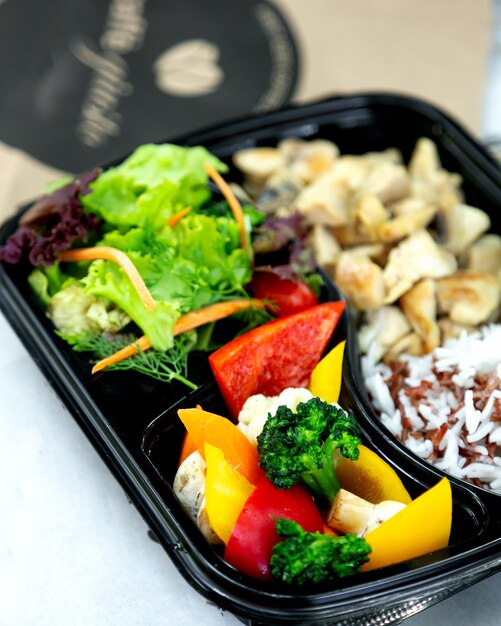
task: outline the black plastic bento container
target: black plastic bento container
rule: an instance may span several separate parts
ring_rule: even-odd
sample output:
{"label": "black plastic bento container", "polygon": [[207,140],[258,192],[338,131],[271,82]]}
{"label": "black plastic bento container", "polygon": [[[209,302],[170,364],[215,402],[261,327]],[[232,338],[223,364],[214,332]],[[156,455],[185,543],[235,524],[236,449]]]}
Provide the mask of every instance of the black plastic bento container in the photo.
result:
{"label": "black plastic bento container", "polygon": [[[57,337],[29,290],[24,272],[16,267],[0,266],[0,307],[44,373],[156,535],[181,573],[199,593],[249,624],[394,624],[501,569],[501,497],[451,477],[454,502],[453,529],[449,548],[407,562],[326,585],[298,590],[276,584],[272,585],[251,579],[232,568],[209,546],[179,504],[171,489],[182,433],[176,409],[202,403],[207,410],[225,410],[204,356],[193,361],[190,375],[199,385],[198,391],[188,392],[179,384],[166,385],[126,372],[102,373],[92,378],[88,362]],[[256,145],[271,145],[288,136],[332,139],[343,153],[363,153],[397,146],[408,159],[418,137],[429,137],[436,142],[444,168],[462,175],[466,200],[490,213],[493,231],[501,232],[501,172],[486,151],[449,117],[427,103],[399,96],[380,94],[336,98],[238,121],[170,141],[190,145],[204,145],[229,164],[235,150]],[[377,420],[363,387],[352,323],[345,313],[336,334],[349,338],[341,401],[358,415],[367,442],[396,467],[413,497],[440,480],[442,473],[404,448]],[[0,228],[0,244],[16,228],[17,216]],[[331,285],[326,296],[334,300],[339,295]],[[233,169],[229,178],[239,177]]]}

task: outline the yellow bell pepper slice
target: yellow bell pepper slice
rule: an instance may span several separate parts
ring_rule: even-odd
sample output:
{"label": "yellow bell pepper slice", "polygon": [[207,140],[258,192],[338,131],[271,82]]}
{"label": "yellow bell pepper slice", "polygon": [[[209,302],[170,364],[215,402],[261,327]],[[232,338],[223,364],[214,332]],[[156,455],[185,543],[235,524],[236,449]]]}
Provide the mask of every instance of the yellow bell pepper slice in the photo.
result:
{"label": "yellow bell pepper slice", "polygon": [[363,445],[358,445],[359,457],[355,462],[336,453],[335,464],[336,473],[342,488],[374,504],[387,500],[391,500],[407,504],[411,502],[411,498],[395,470],[377,454]]}
{"label": "yellow bell pepper slice", "polygon": [[343,358],[346,341],[341,341],[324,357],[319,361],[313,370],[310,379],[309,390],[315,396],[320,398],[329,403],[338,402],[341,387]]}
{"label": "yellow bell pepper slice", "polygon": [[244,505],[254,488],[248,480],[228,463],[221,449],[205,442],[206,480],[205,496],[206,500],[206,510],[211,527],[225,544],[227,543],[237,519]]}
{"label": "yellow bell pepper slice", "polygon": [[444,477],[439,483],[422,494],[394,516],[369,533],[365,537],[372,550],[369,561],[362,567],[362,571],[379,568],[420,556],[447,546],[449,541],[452,518],[452,496],[450,482]]}

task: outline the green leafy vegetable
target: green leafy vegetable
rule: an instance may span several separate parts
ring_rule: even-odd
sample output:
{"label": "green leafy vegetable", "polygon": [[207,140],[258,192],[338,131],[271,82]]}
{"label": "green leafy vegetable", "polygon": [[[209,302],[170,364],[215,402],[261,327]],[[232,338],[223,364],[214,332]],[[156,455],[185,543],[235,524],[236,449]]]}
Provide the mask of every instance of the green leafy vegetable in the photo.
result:
{"label": "green leafy vegetable", "polygon": [[43,269],[34,269],[28,277],[28,282],[30,286],[42,305],[46,307],[50,304],[51,297],[66,286],[74,282],[74,279],[62,272],[59,264],[56,263]]}
{"label": "green leafy vegetable", "polygon": [[158,301],[154,311],[148,312],[136,290],[127,276],[117,264],[104,260],[96,260],[90,264],[87,276],[82,281],[85,292],[97,296],[111,300],[121,309],[141,328],[153,347],[159,350],[165,350],[173,346],[173,336],[172,332],[176,321],[180,314],[179,306],[176,302]]}
{"label": "green leafy vegetable", "polygon": [[186,206],[198,208],[210,198],[210,191],[207,186],[208,177],[203,168],[203,162],[209,162],[220,172],[227,172],[227,167],[203,147],[186,148],[170,144],[159,145],[147,144],[140,147],[120,165],[103,172],[91,186],[92,192],[82,199],[85,208],[102,217],[108,224],[124,226],[143,226],[162,227],[169,217]]}
{"label": "green leafy vegetable", "polygon": [[[204,207],[204,214],[216,217],[232,217],[231,210],[226,200],[220,200],[222,201],[213,202],[205,206]],[[249,221],[251,227],[255,228],[263,223],[266,218],[266,214],[253,206],[248,204],[242,204],[242,210],[245,216]]]}

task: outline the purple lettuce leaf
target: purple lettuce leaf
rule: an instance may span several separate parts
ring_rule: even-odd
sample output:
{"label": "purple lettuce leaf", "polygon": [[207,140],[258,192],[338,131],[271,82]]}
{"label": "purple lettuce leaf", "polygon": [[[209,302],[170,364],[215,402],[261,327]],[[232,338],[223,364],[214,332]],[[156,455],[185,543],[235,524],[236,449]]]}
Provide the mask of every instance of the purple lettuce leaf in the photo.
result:
{"label": "purple lettuce leaf", "polygon": [[18,229],[9,237],[4,245],[0,247],[0,260],[10,264],[17,264],[26,257],[33,266],[50,266],[57,260],[59,252],[69,249],[75,242],[87,243],[90,234],[98,231],[102,222],[97,216],[84,210],[79,200],[80,196],[90,192],[89,184],[96,179],[101,170],[96,169],[77,178],[70,183],[41,198],[20,217]]}
{"label": "purple lettuce leaf", "polygon": [[313,253],[306,244],[308,230],[304,223],[301,215],[297,212],[287,217],[268,217],[258,229],[258,234],[253,243],[253,248],[255,255],[256,269],[262,269],[268,271],[272,271],[283,279],[292,279],[305,276],[317,270]]}

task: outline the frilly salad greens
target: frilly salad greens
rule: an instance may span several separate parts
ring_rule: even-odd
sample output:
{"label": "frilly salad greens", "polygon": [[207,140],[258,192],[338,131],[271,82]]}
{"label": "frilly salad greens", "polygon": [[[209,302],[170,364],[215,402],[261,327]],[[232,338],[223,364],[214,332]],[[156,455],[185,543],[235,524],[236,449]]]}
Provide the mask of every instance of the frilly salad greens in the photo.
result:
{"label": "frilly salad greens", "polygon": [[[227,172],[227,166],[204,148],[148,144],[140,147],[121,164],[104,171],[96,170],[57,185],[21,217],[19,227],[0,250],[0,260],[10,263],[27,262],[30,266],[29,283],[56,327],[56,332],[77,351],[91,352],[93,359],[101,363],[122,349],[128,350],[129,358],[112,361],[111,368],[134,369],[163,380],[176,379],[191,385],[186,378],[187,356],[192,349],[214,349],[213,332],[214,320],[236,313],[246,328],[266,320],[268,314],[255,304],[245,287],[252,278],[254,262],[252,238],[267,216],[251,206],[244,206],[238,216],[225,198],[212,192],[208,179]],[[194,323],[189,315],[211,309],[219,303],[224,313]],[[130,271],[138,275],[133,281]]]}

